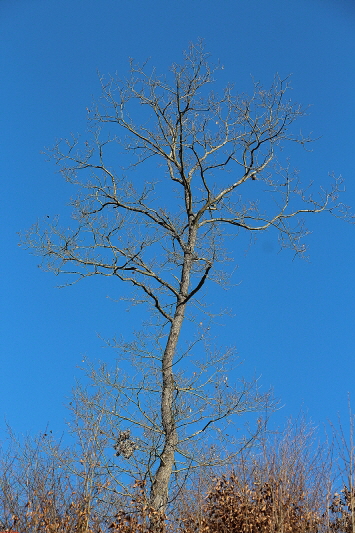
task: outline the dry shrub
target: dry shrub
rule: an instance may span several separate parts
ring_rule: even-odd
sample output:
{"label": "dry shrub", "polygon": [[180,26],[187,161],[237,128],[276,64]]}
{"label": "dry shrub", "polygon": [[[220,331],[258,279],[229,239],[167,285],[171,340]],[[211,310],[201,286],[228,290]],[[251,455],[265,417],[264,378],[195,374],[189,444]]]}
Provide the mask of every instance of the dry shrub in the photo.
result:
{"label": "dry shrub", "polygon": [[210,488],[201,509],[186,505],[181,509],[179,531],[185,533],[314,533],[326,530],[326,518],[327,496],[330,489],[330,464],[328,455],[315,445],[313,435],[315,431],[302,421],[298,423],[291,422],[281,436],[264,442],[259,453],[253,453],[241,458],[229,475],[221,475]]}
{"label": "dry shrub", "polygon": [[153,510],[146,508],[136,513],[121,511],[118,512],[114,520],[109,527],[109,530],[113,533],[148,533],[153,530],[156,533],[163,533],[166,531],[165,520],[165,516]]}
{"label": "dry shrub", "polygon": [[265,439],[258,450],[254,449],[240,458],[229,473],[217,473],[211,469],[205,471],[180,492],[179,499],[172,502],[168,517],[151,510],[144,481],[136,481],[133,487],[133,497],[125,502],[113,498],[106,504],[99,504],[109,497],[104,485],[97,489],[93,483],[89,499],[85,494],[82,480],[69,475],[65,468],[59,467],[53,458],[45,456],[28,442],[21,448],[14,448],[0,456],[0,531],[26,533],[153,533],[254,533],[355,533],[355,491],[346,487],[334,494],[330,476],[332,468],[329,446],[318,447],[314,441],[314,430],[302,422],[298,424],[291,422],[284,432],[274,437]]}
{"label": "dry shrub", "polygon": [[339,493],[335,493],[334,495],[329,509],[331,514],[330,531],[333,533],[354,533],[355,529],[355,511],[354,507],[355,495],[355,491],[351,491],[345,486]]}
{"label": "dry shrub", "polygon": [[113,533],[147,533],[153,530],[156,533],[164,533],[166,529],[166,518],[165,514],[156,511],[150,507],[146,491],[146,483],[143,481],[137,480],[133,486],[135,490],[135,494],[130,504],[130,510],[128,511],[120,510],[116,515],[113,521],[109,526],[109,531]]}
{"label": "dry shrub", "polygon": [[193,532],[248,533],[317,533],[320,517],[317,513],[307,509],[302,493],[295,502],[294,494],[290,494],[281,484],[280,480],[269,480],[269,482],[255,482],[253,488],[240,480],[234,471],[228,478],[224,476],[216,482],[215,486],[209,494],[204,510],[204,517],[198,525],[191,516],[189,520],[185,521],[183,531],[187,533]]}
{"label": "dry shrub", "polygon": [[84,498],[80,495],[73,493],[69,499],[68,495],[64,500],[59,499],[59,494],[54,494],[51,490],[46,493],[40,493],[35,491],[32,497],[24,504],[17,505],[7,520],[6,526],[23,532],[30,533],[94,533],[99,532],[100,528],[92,527],[94,521],[93,516],[89,516],[90,511]]}
{"label": "dry shrub", "polygon": [[76,498],[64,507],[58,508],[55,500],[49,493],[47,497],[36,502],[36,506],[34,508],[29,501],[28,510],[26,514],[26,524],[27,530],[42,533],[90,533],[94,530],[88,527],[89,517],[87,508],[82,498]]}
{"label": "dry shrub", "polygon": [[95,533],[100,531],[96,518],[92,503],[85,495],[82,480],[76,478],[58,464],[57,459],[42,452],[39,441],[27,439],[20,444],[11,434],[8,447],[1,450],[0,457],[0,528],[9,531],[15,530],[24,533]]}

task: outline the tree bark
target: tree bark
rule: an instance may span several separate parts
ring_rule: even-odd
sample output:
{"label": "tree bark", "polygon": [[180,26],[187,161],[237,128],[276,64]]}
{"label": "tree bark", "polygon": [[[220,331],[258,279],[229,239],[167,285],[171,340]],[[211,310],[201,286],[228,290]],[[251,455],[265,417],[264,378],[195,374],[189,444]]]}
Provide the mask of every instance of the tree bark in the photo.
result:
{"label": "tree bark", "polygon": [[[173,364],[179,338],[184,318],[193,262],[193,256],[196,239],[196,231],[195,227],[190,225],[190,233],[184,256],[184,260],[181,277],[179,295],[167,342],[162,360],[162,391],[161,406],[162,424],[165,438],[164,447],[160,459],[160,463],[155,475],[151,490],[150,503],[153,510],[163,514],[168,502],[168,489],[174,463],[176,450],[178,442],[178,438],[174,413],[174,397],[175,383],[173,371]],[[152,531],[156,530],[153,524]]]}

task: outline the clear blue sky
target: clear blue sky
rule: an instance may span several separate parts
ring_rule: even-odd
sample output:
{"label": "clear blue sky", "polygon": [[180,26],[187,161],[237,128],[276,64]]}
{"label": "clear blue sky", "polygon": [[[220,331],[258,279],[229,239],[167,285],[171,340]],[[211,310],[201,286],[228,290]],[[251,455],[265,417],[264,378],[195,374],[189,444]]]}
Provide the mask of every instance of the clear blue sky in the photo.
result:
{"label": "clear blue sky", "polygon": [[[37,433],[48,425],[59,432],[67,415],[64,405],[76,380],[81,377],[80,365],[82,358],[114,360],[114,354],[104,347],[97,334],[108,337],[132,331],[136,320],[134,311],[126,313],[125,306],[112,300],[120,297],[120,288],[101,280],[87,280],[68,289],[56,289],[61,280],[36,268],[38,260],[18,246],[18,232],[27,228],[41,216],[59,213],[72,192],[40,152],[60,137],[86,129],[86,109],[99,94],[97,72],[126,74],[128,56],[142,61],[150,56],[160,72],[181,59],[181,52],[191,42],[203,37],[214,61],[220,59],[225,68],[218,83],[232,82],[239,91],[251,90],[251,75],[267,85],[277,71],[282,76],[292,73],[293,99],[311,107],[309,116],[299,125],[318,139],[311,154],[290,153],[293,166],[300,168],[305,181],[313,180],[317,186],[333,171],[347,180],[343,201],[355,207],[354,158],[355,88],[355,0],[0,0],[1,58],[1,254],[1,384],[0,429],[6,419],[17,432]],[[304,408],[317,424],[336,419],[338,411],[346,420],[347,393],[355,395],[355,307],[355,227],[325,215],[307,220],[312,233],[307,239],[310,261],[292,260],[290,253],[280,253],[272,236],[259,242],[246,253],[236,246],[235,286],[225,293],[222,307],[233,307],[234,315],[219,321],[225,325],[215,330],[222,344],[234,344],[244,364],[237,371],[248,377],[256,374],[264,388],[272,386],[283,407],[277,416],[284,418]]]}

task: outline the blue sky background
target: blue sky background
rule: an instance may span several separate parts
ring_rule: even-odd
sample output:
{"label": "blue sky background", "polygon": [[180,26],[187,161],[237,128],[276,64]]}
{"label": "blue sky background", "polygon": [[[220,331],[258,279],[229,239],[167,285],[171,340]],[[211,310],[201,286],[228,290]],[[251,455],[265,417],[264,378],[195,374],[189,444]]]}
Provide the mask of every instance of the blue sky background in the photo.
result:
{"label": "blue sky background", "polygon": [[[203,37],[213,62],[220,59],[225,67],[218,78],[217,87],[232,81],[237,91],[251,91],[251,76],[268,86],[277,71],[282,77],[292,73],[293,99],[311,108],[299,127],[319,138],[310,154],[291,149],[292,165],[300,169],[305,182],[312,180],[319,186],[332,171],[346,179],[343,201],[355,207],[354,156],[355,88],[355,4],[354,0],[59,0],[0,0],[1,63],[1,240],[1,380],[0,429],[4,429],[6,419],[17,433],[36,433],[48,426],[60,432],[67,414],[65,405],[76,380],[82,377],[79,367],[83,358],[114,360],[115,354],[104,347],[97,334],[107,337],[132,332],[137,320],[134,310],[126,312],[126,305],[112,301],[120,297],[120,286],[101,280],[87,280],[72,287],[57,290],[61,280],[37,268],[38,259],[19,247],[17,232],[27,229],[37,218],[61,212],[72,192],[40,152],[71,132],[85,132],[86,109],[99,94],[97,72],[126,74],[128,56],[142,61],[149,57],[161,73],[173,62],[179,62],[188,43]],[[235,286],[223,294],[222,307],[233,308],[234,314],[218,321],[224,325],[214,330],[220,344],[235,345],[244,364],[236,370],[247,377],[258,375],[263,388],[272,386],[283,407],[276,415],[278,422],[305,409],[316,424],[347,417],[347,393],[355,395],[355,321],[354,306],[355,284],[355,227],[325,215],[309,219],[309,261],[293,260],[291,253],[280,253],[272,234],[258,241],[247,253],[236,241],[235,258],[239,267],[234,276]],[[213,288],[212,298],[219,296]]]}

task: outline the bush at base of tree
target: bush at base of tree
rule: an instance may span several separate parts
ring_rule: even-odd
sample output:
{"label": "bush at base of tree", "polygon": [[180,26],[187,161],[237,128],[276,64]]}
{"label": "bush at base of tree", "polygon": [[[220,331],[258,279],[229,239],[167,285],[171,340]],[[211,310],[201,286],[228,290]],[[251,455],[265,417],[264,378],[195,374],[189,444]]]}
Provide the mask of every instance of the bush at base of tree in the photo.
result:
{"label": "bush at base of tree", "polygon": [[[149,533],[154,523],[154,530],[163,533],[353,533],[355,521],[354,505],[355,495],[352,473],[349,469],[341,474],[348,484],[337,483],[343,488],[336,492],[331,446],[316,446],[315,432],[305,424],[290,423],[284,432],[272,438],[266,437],[263,443],[239,458],[230,472],[203,472],[182,489],[179,497],[170,508],[166,516],[151,509],[145,481],[137,481],[132,488],[133,499],[128,502],[112,497],[108,473],[106,481],[103,479],[88,491],[83,477],[71,475],[66,468],[58,463],[58,458],[47,455],[40,446],[40,441],[27,441],[22,445],[16,442],[0,455],[0,533]],[[340,450],[340,456],[345,459],[344,450]],[[89,464],[82,464],[84,473]]]}

